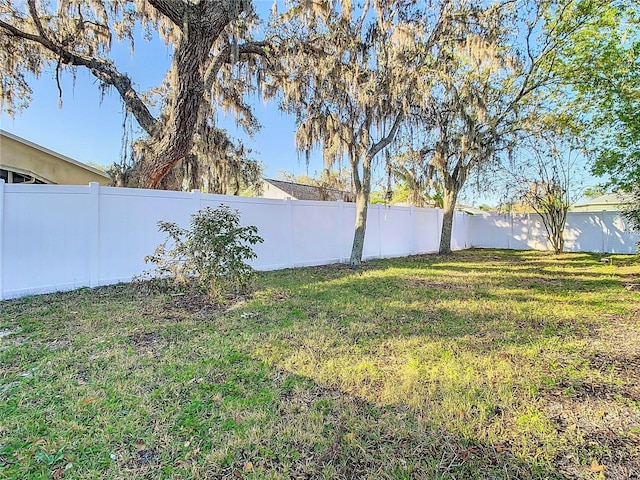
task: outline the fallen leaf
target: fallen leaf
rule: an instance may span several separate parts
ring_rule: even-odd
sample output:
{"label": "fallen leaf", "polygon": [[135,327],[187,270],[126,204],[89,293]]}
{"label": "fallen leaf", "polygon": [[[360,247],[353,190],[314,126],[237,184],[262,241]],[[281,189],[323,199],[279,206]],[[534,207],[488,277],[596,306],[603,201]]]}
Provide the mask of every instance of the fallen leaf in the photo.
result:
{"label": "fallen leaf", "polygon": [[80,401],[80,404],[84,406],[92,403],[98,400],[98,398],[96,397],[86,397]]}
{"label": "fallen leaf", "polygon": [[245,465],[243,469],[246,472],[252,471],[253,469],[253,465],[251,461],[248,461]]}
{"label": "fallen leaf", "polygon": [[135,442],[137,443],[134,443],[135,450],[139,452],[146,449],[146,445],[144,443],[140,442]]}
{"label": "fallen leaf", "polygon": [[594,473],[600,473],[604,471],[606,467],[604,465],[600,465],[597,460],[593,460],[590,467],[589,466],[589,471],[593,472]]}

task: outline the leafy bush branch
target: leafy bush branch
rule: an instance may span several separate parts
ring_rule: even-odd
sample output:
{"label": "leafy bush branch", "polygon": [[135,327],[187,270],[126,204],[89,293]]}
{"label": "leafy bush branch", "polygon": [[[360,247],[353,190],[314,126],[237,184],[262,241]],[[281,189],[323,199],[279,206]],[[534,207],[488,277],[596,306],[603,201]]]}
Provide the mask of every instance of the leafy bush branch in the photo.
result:
{"label": "leafy bush branch", "polygon": [[208,207],[199,211],[191,216],[190,227],[185,229],[172,222],[158,221],[159,231],[166,233],[169,237],[158,246],[153,254],[145,257],[145,262],[156,264],[155,268],[150,275],[170,288],[194,288],[221,302],[228,297],[246,293],[250,289],[255,271],[245,261],[257,258],[251,246],[264,241],[257,235],[258,229],[254,226],[240,226],[240,213],[236,210],[232,210],[227,206],[221,205],[215,209]]}

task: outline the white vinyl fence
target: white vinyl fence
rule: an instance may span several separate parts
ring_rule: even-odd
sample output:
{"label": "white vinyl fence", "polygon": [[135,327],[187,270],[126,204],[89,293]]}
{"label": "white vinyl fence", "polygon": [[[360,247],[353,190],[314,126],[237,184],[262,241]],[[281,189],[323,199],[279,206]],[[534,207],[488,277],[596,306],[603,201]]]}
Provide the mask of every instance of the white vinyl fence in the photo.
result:
{"label": "white vinyl fence", "polygon": [[[256,225],[265,241],[254,248],[258,256],[253,265],[258,271],[345,262],[349,260],[355,219],[355,203],[278,200],[166,191],[102,187],[97,184],[77,186],[6,184],[0,180],[0,300],[32,294],[125,282],[151,268],[142,260],[166,238],[158,232],[157,221],[164,220],[187,226],[191,215],[201,208],[223,204],[240,211],[242,225]],[[363,259],[405,256],[438,251],[442,219],[442,210],[374,205],[369,207]],[[460,249],[475,247],[523,249],[548,249],[543,225],[536,216],[472,215],[456,212],[451,248]],[[640,237],[627,232],[622,219],[613,212],[570,214],[566,230],[567,250],[624,253],[634,253]]]}
{"label": "white vinyl fence", "polygon": [[[630,254],[637,252],[637,245],[640,240],[640,234],[631,232],[624,219],[616,212],[569,212],[564,233],[566,252],[594,252]],[[545,235],[545,227],[540,217],[535,214],[485,214],[471,216],[468,220],[472,247],[485,248],[499,248],[525,250],[551,250],[551,246]]]}
{"label": "white vinyl fence", "polygon": [[[263,270],[346,262],[350,255],[355,219],[355,203],[278,200],[166,191],[103,187],[95,184],[76,186],[5,184],[0,180],[0,300],[32,294],[111,284],[130,280],[152,267],[143,261],[166,237],[158,232],[157,221],[164,220],[187,226],[191,215],[201,208],[223,204],[240,211],[242,225],[256,225],[265,242],[254,247],[258,257],[253,263],[254,269]],[[373,205],[369,207],[363,258],[370,259],[438,251],[442,215],[440,210]],[[466,214],[459,213],[456,218],[452,246],[457,249],[470,248]]]}

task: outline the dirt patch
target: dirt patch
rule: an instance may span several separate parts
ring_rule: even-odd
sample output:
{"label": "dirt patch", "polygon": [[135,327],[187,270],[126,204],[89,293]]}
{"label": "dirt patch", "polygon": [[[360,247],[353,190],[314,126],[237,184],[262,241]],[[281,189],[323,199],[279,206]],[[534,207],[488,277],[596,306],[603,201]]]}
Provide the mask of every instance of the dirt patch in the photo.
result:
{"label": "dirt patch", "polygon": [[160,458],[160,454],[153,450],[149,450],[145,449],[137,452],[137,457],[136,455],[135,462],[139,465],[145,465],[157,462]]}
{"label": "dirt patch", "polygon": [[167,301],[164,314],[165,317],[173,313],[172,320],[177,320],[177,318],[182,316],[191,317],[205,317],[231,310],[244,304],[251,299],[251,295],[242,295],[228,296],[223,302],[217,301],[206,295],[191,293],[175,294]]}
{"label": "dirt patch", "polygon": [[640,437],[636,432],[640,431],[640,411],[634,406],[634,402],[619,402],[620,392],[617,388],[613,390],[596,384],[590,384],[576,388],[576,394],[572,396],[558,395],[548,399],[546,407],[547,416],[562,435],[570,440],[571,448],[565,451],[561,449],[554,462],[559,470],[567,474],[571,478],[592,478],[603,466],[602,471],[607,479],[623,479],[640,478]]}
{"label": "dirt patch", "polygon": [[160,357],[160,352],[164,347],[166,342],[163,338],[152,332],[145,332],[143,333],[139,333],[129,336],[129,340],[133,343],[135,353],[139,355],[151,355],[155,357]]}
{"label": "dirt patch", "polygon": [[619,377],[622,384],[617,388],[615,393],[622,397],[635,402],[640,402],[640,354],[633,354],[633,353],[614,355],[608,355],[600,352],[593,355],[589,360],[591,367],[602,372],[603,374],[614,373]]}
{"label": "dirt patch", "polygon": [[202,315],[221,311],[224,309],[222,305],[214,301],[209,296],[193,293],[187,293],[183,294],[173,294],[166,304],[171,309],[186,313]]}
{"label": "dirt patch", "polygon": [[47,349],[51,351],[55,351],[67,348],[71,345],[72,342],[68,339],[62,338],[61,339],[57,339],[47,343]]}
{"label": "dirt patch", "polygon": [[600,352],[598,352],[588,359],[591,367],[602,372],[613,371],[627,379],[640,380],[640,353],[635,354],[631,353],[627,354],[610,355]]}

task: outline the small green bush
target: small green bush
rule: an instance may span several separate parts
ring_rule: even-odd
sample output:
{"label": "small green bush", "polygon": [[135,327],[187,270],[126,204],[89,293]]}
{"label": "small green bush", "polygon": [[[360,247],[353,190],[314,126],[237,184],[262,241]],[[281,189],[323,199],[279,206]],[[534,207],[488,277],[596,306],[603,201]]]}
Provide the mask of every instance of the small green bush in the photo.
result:
{"label": "small green bush", "polygon": [[169,237],[158,246],[153,254],[145,257],[145,262],[155,264],[156,268],[151,274],[155,281],[169,288],[195,288],[215,299],[221,301],[230,296],[241,295],[249,291],[255,271],[246,261],[257,257],[251,246],[264,241],[257,233],[257,227],[253,226],[240,227],[240,213],[221,204],[217,209],[204,208],[191,216],[190,228],[184,229],[171,222],[158,222],[159,231],[166,233]]}

